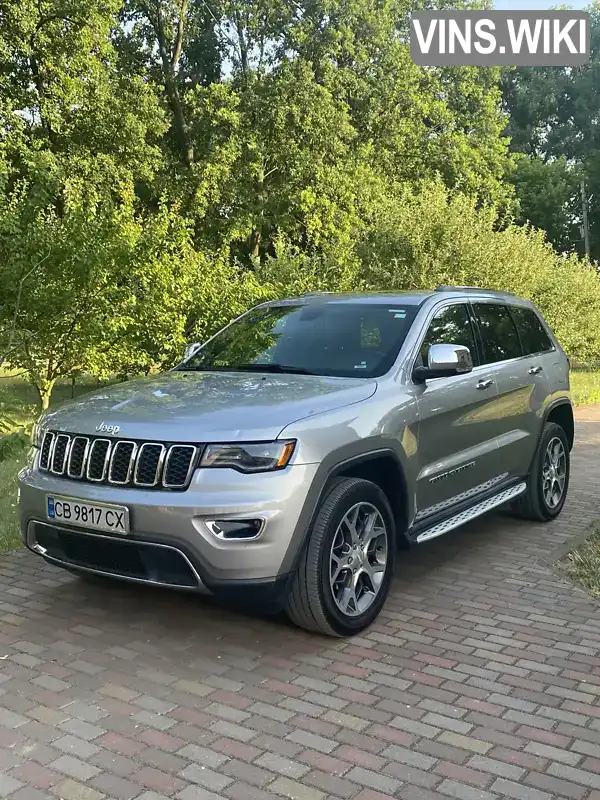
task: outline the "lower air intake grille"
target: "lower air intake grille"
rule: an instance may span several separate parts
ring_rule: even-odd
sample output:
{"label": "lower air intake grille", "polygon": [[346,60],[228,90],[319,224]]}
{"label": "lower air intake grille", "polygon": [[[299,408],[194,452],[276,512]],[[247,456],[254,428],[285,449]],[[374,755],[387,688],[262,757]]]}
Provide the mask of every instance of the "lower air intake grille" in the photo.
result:
{"label": "lower air intake grille", "polygon": [[175,547],[163,546],[152,543],[132,540],[124,541],[109,537],[69,531],[42,523],[35,523],[35,543],[42,547],[49,558],[74,567],[81,567],[114,576],[184,588],[198,588],[198,578],[184,554]]}

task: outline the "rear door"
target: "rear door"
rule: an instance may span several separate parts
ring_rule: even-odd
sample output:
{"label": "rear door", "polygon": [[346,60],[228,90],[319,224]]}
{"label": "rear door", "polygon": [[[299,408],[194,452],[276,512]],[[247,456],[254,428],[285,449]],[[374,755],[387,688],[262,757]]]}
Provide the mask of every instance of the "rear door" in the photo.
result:
{"label": "rear door", "polygon": [[469,305],[465,301],[450,302],[437,309],[429,323],[420,346],[418,362],[426,365],[429,347],[434,344],[454,344],[468,347],[473,357],[474,371],[468,374],[430,380],[415,387],[419,415],[418,432],[418,446],[419,468],[416,493],[417,521],[450,508],[455,504],[485,490],[497,476],[496,441],[498,421],[495,417],[497,392],[493,366],[481,366],[479,353]]}
{"label": "rear door", "polygon": [[493,302],[477,302],[472,305],[481,338],[483,361],[494,368],[498,390],[498,464],[508,477],[520,477],[527,474],[539,439],[543,411],[551,392],[548,377],[547,348],[555,349],[532,309]]}

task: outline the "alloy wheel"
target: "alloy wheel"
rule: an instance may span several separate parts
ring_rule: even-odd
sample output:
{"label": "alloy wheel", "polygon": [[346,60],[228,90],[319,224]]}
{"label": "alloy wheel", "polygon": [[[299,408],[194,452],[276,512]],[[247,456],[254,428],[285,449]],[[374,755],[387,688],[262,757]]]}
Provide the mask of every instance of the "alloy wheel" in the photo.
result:
{"label": "alloy wheel", "polygon": [[549,442],[545,453],[542,471],[543,489],[544,500],[548,508],[552,510],[558,507],[562,499],[566,482],[567,468],[567,460],[564,445],[560,438],[554,437]]}
{"label": "alloy wheel", "polygon": [[383,581],[387,564],[389,547],[387,528],[379,510],[370,503],[362,502],[354,505],[348,510],[339,524],[333,539],[330,555],[330,572],[329,577],[332,596],[338,608],[344,615],[354,617],[362,614],[369,609],[379,594]]}

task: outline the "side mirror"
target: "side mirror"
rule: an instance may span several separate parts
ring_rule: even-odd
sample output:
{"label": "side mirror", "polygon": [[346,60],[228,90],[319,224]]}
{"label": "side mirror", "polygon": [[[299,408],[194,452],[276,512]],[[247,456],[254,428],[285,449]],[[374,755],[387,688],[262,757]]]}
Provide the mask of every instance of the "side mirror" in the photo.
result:
{"label": "side mirror", "polygon": [[184,361],[186,360],[196,353],[201,346],[201,343],[193,343],[188,345],[185,349],[184,356]]}
{"label": "side mirror", "polygon": [[473,368],[473,361],[469,348],[460,345],[448,344],[433,344],[429,350],[427,367],[416,367],[413,374],[414,381],[423,382],[429,379],[454,376],[471,372]]}

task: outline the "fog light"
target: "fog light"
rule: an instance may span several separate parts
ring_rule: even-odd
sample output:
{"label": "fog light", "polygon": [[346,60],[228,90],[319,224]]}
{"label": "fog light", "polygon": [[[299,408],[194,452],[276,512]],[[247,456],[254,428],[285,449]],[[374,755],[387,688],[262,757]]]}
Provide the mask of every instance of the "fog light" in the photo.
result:
{"label": "fog light", "polygon": [[214,536],[223,540],[249,540],[257,538],[261,533],[265,522],[261,519],[251,519],[247,520],[206,520],[205,524]]}

